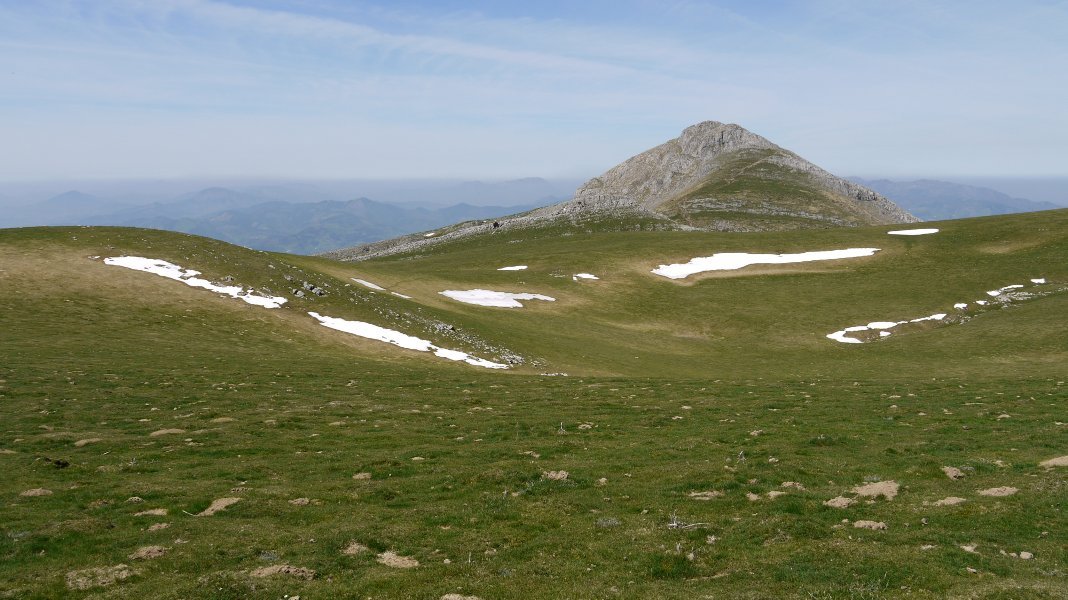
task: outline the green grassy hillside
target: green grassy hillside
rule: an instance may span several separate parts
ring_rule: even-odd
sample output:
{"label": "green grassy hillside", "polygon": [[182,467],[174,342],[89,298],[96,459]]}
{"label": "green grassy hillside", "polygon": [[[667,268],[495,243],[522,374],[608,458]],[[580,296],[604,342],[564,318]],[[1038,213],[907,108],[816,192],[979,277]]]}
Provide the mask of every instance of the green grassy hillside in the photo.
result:
{"label": "green grassy hillside", "polygon": [[[501,232],[437,246],[429,252],[355,264],[253,251],[197,237],[136,229],[53,228],[0,231],[0,563],[0,597],[233,598],[331,597],[628,598],[761,597],[1063,598],[1068,555],[1066,469],[1039,463],[1068,454],[1068,290],[1068,210],[932,224],[938,235],[889,237],[887,227],[739,234],[696,232]],[[670,280],[649,273],[656,266],[720,252],[791,253],[854,247],[881,248],[871,258],[765,266]],[[264,309],[153,275],[103,264],[101,256],[155,257],[288,300],[282,309]],[[492,360],[514,361],[509,371],[488,370],[325,329],[307,311],[380,325]],[[921,317],[951,312],[951,323],[910,326],[869,344],[840,344],[824,336],[848,326]],[[545,294],[556,302],[530,301],[520,310],[458,304],[437,292],[475,288]],[[1013,283],[1033,297],[978,309],[972,302]],[[872,482],[897,483],[896,493],[869,499],[852,490]],[[419,561],[411,568],[388,567],[375,557],[388,551]],[[195,516],[223,497],[240,499],[212,516]],[[842,509],[824,504],[837,496],[853,501]],[[1002,496],[979,493],[1004,486],[1017,491]],[[368,290],[353,277],[379,284],[388,291]],[[573,281],[575,273],[593,273],[597,281]],[[293,566],[262,578],[264,567]]]}

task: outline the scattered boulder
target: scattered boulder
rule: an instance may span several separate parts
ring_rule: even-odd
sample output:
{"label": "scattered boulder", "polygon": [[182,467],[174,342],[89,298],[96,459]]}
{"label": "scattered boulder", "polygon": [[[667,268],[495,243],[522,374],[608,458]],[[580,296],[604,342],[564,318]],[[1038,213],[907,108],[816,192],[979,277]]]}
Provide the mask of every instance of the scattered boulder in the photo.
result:
{"label": "scattered boulder", "polygon": [[565,470],[560,470],[556,471],[546,471],[542,473],[542,478],[553,481],[562,481],[568,479],[569,476],[569,472]]}
{"label": "scattered boulder", "polygon": [[882,531],[887,529],[887,525],[883,522],[878,522],[867,520],[859,520],[854,522],[854,528],[859,528]]}
{"label": "scattered boulder", "polygon": [[942,469],[943,473],[948,477],[953,480],[957,480],[963,478],[965,475],[963,471],[958,468],[950,466],[943,466]]}

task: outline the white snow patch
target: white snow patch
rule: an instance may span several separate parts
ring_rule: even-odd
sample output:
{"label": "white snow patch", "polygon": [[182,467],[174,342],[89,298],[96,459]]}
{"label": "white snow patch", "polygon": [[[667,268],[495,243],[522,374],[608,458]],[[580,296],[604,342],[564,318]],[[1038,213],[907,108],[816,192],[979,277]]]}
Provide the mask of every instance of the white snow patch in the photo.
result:
{"label": "white snow patch", "polygon": [[574,281],[585,280],[599,280],[599,277],[589,273],[579,273],[572,276]]}
{"label": "white snow patch", "polygon": [[246,290],[239,286],[224,286],[196,277],[201,272],[190,269],[186,269],[163,260],[132,256],[106,257],[103,262],[108,265],[119,266],[134,270],[150,273],[185,283],[190,286],[202,288],[242,300],[247,303],[266,308],[278,308],[288,300],[283,297],[268,297],[255,294],[252,289]]}
{"label": "white snow patch", "polygon": [[389,343],[407,349],[425,352],[432,352],[437,356],[455,361],[462,361],[472,365],[494,369],[509,369],[508,365],[494,362],[472,356],[464,352],[439,347],[428,341],[393,330],[385,328],[369,323],[349,320],[321,315],[315,312],[307,313],[320,322],[323,326],[357,336]]}
{"label": "white snow patch", "polygon": [[988,301],[984,300],[978,300],[977,299],[976,304],[981,305],[987,305],[988,303]]}
{"label": "white snow patch", "polygon": [[1043,278],[1035,278],[1030,280],[1032,283],[1037,284],[1045,284],[1047,279]]}
{"label": "white snow patch", "polygon": [[525,265],[517,265],[513,266],[508,266],[496,269],[499,271],[516,271],[525,270],[529,267]]}
{"label": "white snow patch", "polygon": [[483,306],[510,308],[523,308],[519,300],[534,300],[555,301],[555,298],[539,294],[503,292],[479,289],[471,290],[446,290],[438,293],[450,298],[461,302]]}
{"label": "white snow patch", "polygon": [[986,291],[987,294],[992,297],[996,297],[1009,290],[1023,288],[1024,286],[1020,284],[1013,284],[1000,288],[996,290]]}
{"label": "white snow patch", "polygon": [[371,282],[362,279],[356,278],[352,278],[352,280],[368,288],[380,291],[385,291],[385,288]]}
{"label": "white snow patch", "polygon": [[966,303],[958,303],[954,304],[954,309],[963,309],[967,308],[968,304]]}
{"label": "white snow patch", "polygon": [[404,299],[411,299],[411,297],[400,293],[394,292],[389,292],[393,295]]}
{"label": "white snow patch", "polygon": [[427,238],[432,237],[436,235],[436,232],[428,232],[423,235],[423,237]]}
{"label": "white snow patch", "polygon": [[919,228],[921,229],[898,230],[892,231],[888,231],[887,234],[892,235],[896,235],[913,236],[933,234],[939,232],[939,229],[935,228]]}
{"label": "white snow patch", "polygon": [[782,264],[851,258],[870,256],[880,250],[877,248],[851,248],[839,250],[817,251],[789,254],[717,253],[709,257],[699,257],[691,259],[688,263],[661,265],[651,272],[671,279],[682,279],[696,273],[718,270],[734,270],[755,264]]}
{"label": "white snow patch", "polygon": [[946,318],[947,314],[940,313],[925,317],[894,322],[886,321],[881,321],[871,322],[865,325],[851,326],[839,331],[834,332],[826,335],[827,338],[844,343],[864,343],[863,340],[846,335],[851,332],[870,331],[879,331],[879,337],[886,337],[891,335],[890,329],[903,324],[935,320],[940,321]]}

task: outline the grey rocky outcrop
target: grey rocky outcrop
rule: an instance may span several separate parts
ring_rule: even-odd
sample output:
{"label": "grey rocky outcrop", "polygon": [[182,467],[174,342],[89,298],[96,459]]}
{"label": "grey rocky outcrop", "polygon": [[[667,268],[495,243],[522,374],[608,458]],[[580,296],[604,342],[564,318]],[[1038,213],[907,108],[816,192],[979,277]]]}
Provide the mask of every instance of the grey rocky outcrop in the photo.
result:
{"label": "grey rocky outcrop", "polygon": [[[707,182],[729,161],[746,152],[763,152],[759,162],[765,162],[802,179],[812,188],[836,197],[834,210],[821,215],[818,211],[798,212],[758,201],[745,208],[752,214],[795,216],[817,223],[849,225],[908,223],[919,220],[883,196],[860,185],[838,177],[770,141],[735,124],[705,121],[686,128],[679,136],[627,160],[581,186],[571,200],[494,220],[465,222],[427,234],[415,234],[366,245],[329,252],[325,256],[346,260],[360,260],[406,252],[412,252],[447,241],[519,228],[528,228],[563,220],[576,224],[601,217],[637,218],[659,229],[690,230],[694,229],[740,231],[748,230],[744,224],[732,224],[729,219],[714,219],[700,228],[675,220],[664,207]],[[736,198],[716,198],[711,204],[721,207],[738,207]],[[695,207],[709,205],[707,200],[692,201]],[[842,219],[842,209],[850,218]]]}

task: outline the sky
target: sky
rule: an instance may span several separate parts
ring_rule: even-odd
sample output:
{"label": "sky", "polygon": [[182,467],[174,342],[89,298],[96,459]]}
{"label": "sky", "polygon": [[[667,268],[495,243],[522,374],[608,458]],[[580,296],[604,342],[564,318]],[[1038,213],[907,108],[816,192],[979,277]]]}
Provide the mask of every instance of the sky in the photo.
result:
{"label": "sky", "polygon": [[675,136],[688,125],[707,119],[737,123],[841,176],[1068,176],[1068,1],[811,0],[806,2],[653,0],[499,2],[314,0],[0,0],[0,181],[179,177],[432,178],[588,177]]}

